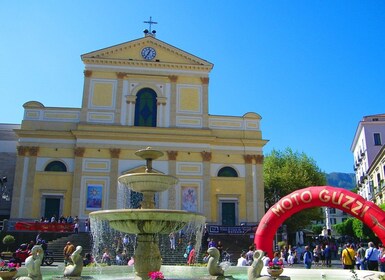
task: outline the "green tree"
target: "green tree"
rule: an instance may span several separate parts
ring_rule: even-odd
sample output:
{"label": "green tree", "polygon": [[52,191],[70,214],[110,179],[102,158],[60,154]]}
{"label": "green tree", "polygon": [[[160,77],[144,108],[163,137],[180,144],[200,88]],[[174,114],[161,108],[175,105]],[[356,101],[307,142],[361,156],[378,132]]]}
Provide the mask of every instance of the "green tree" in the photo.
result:
{"label": "green tree", "polygon": [[[326,177],[325,173],[321,171],[314,160],[303,153],[294,152],[289,148],[287,148],[283,151],[272,150],[270,154],[266,155],[264,162],[264,174],[265,196],[265,200],[269,207],[275,203],[278,197],[283,197],[296,190],[312,186],[326,185]],[[289,232],[293,232],[305,228],[311,224],[311,221],[324,219],[319,207],[311,209],[306,209],[297,213],[285,221],[285,223]]]}

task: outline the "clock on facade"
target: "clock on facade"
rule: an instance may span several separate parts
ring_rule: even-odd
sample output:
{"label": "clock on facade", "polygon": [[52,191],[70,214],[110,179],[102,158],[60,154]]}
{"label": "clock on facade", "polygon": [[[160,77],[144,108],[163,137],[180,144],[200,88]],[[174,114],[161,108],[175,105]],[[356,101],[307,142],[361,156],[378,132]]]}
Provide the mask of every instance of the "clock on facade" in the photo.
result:
{"label": "clock on facade", "polygon": [[156,52],[154,48],[150,47],[146,47],[142,49],[141,54],[143,58],[147,60],[151,60],[155,58],[156,54]]}

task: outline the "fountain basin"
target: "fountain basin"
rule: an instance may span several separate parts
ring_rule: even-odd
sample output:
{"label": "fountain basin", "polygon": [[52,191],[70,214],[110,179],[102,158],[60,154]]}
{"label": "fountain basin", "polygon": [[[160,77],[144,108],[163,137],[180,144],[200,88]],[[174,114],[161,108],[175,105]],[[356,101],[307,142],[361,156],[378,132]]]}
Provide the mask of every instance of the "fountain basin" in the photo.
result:
{"label": "fountain basin", "polygon": [[175,176],[167,175],[156,173],[134,173],[132,174],[126,174],[119,177],[118,180],[119,182],[127,185],[131,189],[137,192],[141,192],[142,193],[147,192],[151,192],[153,193],[158,192],[162,192],[177,184],[178,180]]}
{"label": "fountain basin", "polygon": [[193,213],[181,210],[153,209],[116,209],[112,210],[104,210],[91,212],[89,217],[92,217],[103,220],[108,220],[111,227],[122,232],[136,234],[167,234],[178,231],[184,227],[188,223],[192,222],[204,224],[205,220],[205,216],[197,213]]}

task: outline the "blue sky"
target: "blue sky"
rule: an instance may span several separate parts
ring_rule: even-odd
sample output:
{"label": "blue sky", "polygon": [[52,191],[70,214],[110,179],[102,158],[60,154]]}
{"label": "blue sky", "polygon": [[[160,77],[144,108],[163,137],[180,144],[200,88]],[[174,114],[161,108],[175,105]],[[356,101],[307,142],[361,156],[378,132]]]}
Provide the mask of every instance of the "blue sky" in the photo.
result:
{"label": "blue sky", "polygon": [[142,31],[149,26],[143,23],[151,17],[159,24],[152,26],[157,32],[157,38],[215,64],[210,76],[209,95],[209,114],[241,116],[247,112],[255,112],[261,115],[263,137],[269,141],[264,150],[267,154],[273,149],[282,150],[289,147],[296,151],[305,153],[314,159],[322,171],[329,172],[353,172],[353,159],[350,148],[358,123],[364,115],[384,113],[385,71],[385,1],[304,1],[213,1],[202,0],[186,1],[135,1],[89,1],[2,1],[0,12],[0,92],[2,99],[2,109],[0,123],[21,123],[24,103],[33,99],[49,107],[80,107],[83,87],[83,65],[79,55],[143,37]]}

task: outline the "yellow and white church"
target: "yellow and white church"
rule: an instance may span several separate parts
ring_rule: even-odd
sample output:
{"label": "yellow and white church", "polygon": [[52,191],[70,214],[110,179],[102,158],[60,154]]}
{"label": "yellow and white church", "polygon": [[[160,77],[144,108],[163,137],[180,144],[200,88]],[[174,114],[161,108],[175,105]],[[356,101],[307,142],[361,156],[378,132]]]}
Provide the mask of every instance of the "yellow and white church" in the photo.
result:
{"label": "yellow and white church", "polygon": [[81,219],[88,218],[89,213],[96,210],[116,209],[119,205],[118,177],[125,173],[143,172],[146,163],[135,155],[135,151],[149,147],[162,151],[165,155],[153,162],[153,168],[157,172],[175,176],[180,180],[176,186],[156,196],[156,207],[198,212],[204,214],[208,223],[226,226],[238,225],[242,223],[258,223],[264,214],[263,159],[263,148],[267,141],[263,139],[260,125],[261,115],[249,112],[241,116],[228,116],[210,115],[208,111],[209,77],[213,64],[156,38],[155,33],[145,32],[144,37],[80,56],[85,66],[83,94],[81,108],[47,107],[35,100],[24,103],[24,115],[20,129],[15,130],[18,137],[16,169],[11,212],[11,219],[37,219],[54,215],[77,216]]}

